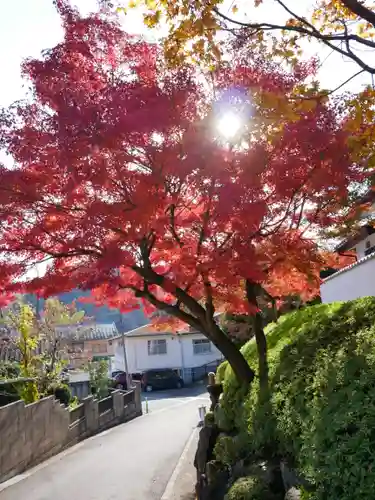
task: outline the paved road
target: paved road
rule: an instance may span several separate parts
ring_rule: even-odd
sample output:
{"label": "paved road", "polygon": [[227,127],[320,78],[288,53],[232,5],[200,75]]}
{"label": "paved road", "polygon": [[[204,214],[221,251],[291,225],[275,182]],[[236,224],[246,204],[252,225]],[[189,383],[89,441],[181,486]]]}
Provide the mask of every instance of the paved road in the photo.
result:
{"label": "paved road", "polygon": [[[202,382],[194,387],[189,387],[178,390],[164,391],[157,391],[149,393],[142,393],[142,404],[143,412],[146,413],[146,408],[148,407],[150,414],[155,411],[172,407],[181,403],[184,403],[191,399],[198,397],[202,397],[206,398],[207,394],[205,387]],[[199,404],[203,404],[201,400]],[[146,403],[146,398],[147,400],[147,406]]]}
{"label": "paved road", "polygon": [[61,454],[34,470],[30,475],[26,474],[24,478],[2,490],[0,484],[0,500],[18,500],[24,498],[28,500],[160,500],[186,443],[198,421],[198,406],[209,403],[203,388],[196,388],[148,394],[149,414],[143,416],[87,440]]}

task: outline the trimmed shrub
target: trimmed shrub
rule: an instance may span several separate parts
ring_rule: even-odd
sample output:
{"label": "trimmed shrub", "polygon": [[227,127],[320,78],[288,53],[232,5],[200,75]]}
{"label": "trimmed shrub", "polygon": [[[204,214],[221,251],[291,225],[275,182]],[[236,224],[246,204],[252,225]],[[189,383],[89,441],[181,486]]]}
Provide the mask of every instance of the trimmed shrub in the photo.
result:
{"label": "trimmed shrub", "polygon": [[211,426],[215,424],[215,420],[214,413],[210,411],[208,412],[207,412],[204,418],[204,425],[207,426]]}
{"label": "trimmed shrub", "polygon": [[269,490],[267,484],[263,482],[261,478],[253,476],[248,476],[239,479],[232,485],[227,494],[225,500],[279,500],[281,497],[274,494]]}
{"label": "trimmed shrub", "polygon": [[[372,499],[372,490],[375,479],[375,457],[372,451],[375,445],[375,298],[365,298],[350,302],[313,306],[282,317],[278,323],[270,325],[266,330],[269,353],[270,379],[270,399],[261,401],[256,382],[245,396],[239,387],[230,368],[225,370],[224,391],[221,404],[232,427],[238,432],[248,432],[248,453],[270,459],[270,455],[288,458],[317,487],[314,493],[304,494],[304,498],[319,500],[333,499],[348,500]],[[256,370],[257,362],[255,341],[249,341],[242,350],[250,365]]]}
{"label": "trimmed shrub", "polygon": [[216,383],[221,383],[224,381],[225,377],[226,370],[229,365],[230,364],[226,361],[225,361],[219,365],[216,372],[216,375],[215,380],[216,378]]}

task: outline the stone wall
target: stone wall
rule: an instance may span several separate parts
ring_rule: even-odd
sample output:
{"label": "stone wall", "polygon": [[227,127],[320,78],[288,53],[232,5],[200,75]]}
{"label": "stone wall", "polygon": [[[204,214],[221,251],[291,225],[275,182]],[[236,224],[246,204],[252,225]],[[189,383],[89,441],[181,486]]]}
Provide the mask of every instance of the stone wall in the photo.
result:
{"label": "stone wall", "polygon": [[107,406],[105,412],[100,414],[98,401],[91,396],[87,397],[80,406],[72,410],[67,409],[52,397],[43,399],[33,404],[25,405],[23,401],[18,401],[0,408],[0,483],[39,463],[49,457],[87,437],[108,428],[130,420],[142,414],[140,391],[140,386],[138,382],[134,390],[126,392],[116,391],[112,392],[112,399]]}

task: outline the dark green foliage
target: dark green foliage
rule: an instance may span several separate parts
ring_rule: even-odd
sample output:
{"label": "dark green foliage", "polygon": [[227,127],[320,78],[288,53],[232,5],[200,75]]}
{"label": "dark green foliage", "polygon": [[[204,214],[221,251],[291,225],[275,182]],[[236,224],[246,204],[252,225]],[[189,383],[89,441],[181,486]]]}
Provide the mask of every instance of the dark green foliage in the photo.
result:
{"label": "dark green foliage", "polygon": [[13,383],[8,381],[6,382],[0,380],[0,407],[11,403],[20,399],[19,392],[19,390],[20,384]]}
{"label": "dark green foliage", "polygon": [[15,362],[9,362],[3,361],[1,362],[0,363],[0,380],[4,379],[6,380],[18,378],[20,375],[20,368],[19,363]]}
{"label": "dark green foliage", "polygon": [[[225,369],[224,392],[222,403],[227,419],[236,430],[248,434],[248,453],[268,458],[272,455],[287,457],[317,487],[314,493],[305,494],[306,498],[317,500],[359,500],[372,498],[375,481],[375,356],[375,298],[366,298],[351,302],[313,306],[282,317],[277,325],[270,325],[267,330],[270,372],[270,399],[260,401],[256,382],[244,398],[242,389],[238,386],[230,368]],[[256,369],[257,363],[255,342],[251,341],[244,346],[243,351],[250,365]]]}
{"label": "dark green foliage", "polygon": [[69,386],[65,385],[59,385],[54,387],[52,386],[49,391],[49,394],[55,396],[55,398],[59,400],[62,405],[68,406],[72,399],[72,395]]}

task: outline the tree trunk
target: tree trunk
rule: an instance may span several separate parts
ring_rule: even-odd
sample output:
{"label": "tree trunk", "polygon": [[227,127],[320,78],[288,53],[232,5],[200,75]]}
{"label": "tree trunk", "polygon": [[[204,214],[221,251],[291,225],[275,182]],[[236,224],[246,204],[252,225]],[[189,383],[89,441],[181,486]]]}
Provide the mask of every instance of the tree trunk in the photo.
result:
{"label": "tree trunk", "polygon": [[209,333],[209,338],[222,353],[232,368],[237,378],[241,383],[250,384],[253,380],[255,376],[254,372],[250,367],[242,354],[236,346],[219,327],[215,323],[211,325]]}
{"label": "tree trunk", "polygon": [[[264,333],[262,317],[260,312],[257,312],[254,317],[253,321],[254,331],[258,355],[258,365],[260,386],[261,390],[268,390],[268,370],[267,347],[266,337]],[[249,280],[246,280],[246,294],[248,302],[254,307],[258,308],[257,297],[257,285]]]}
{"label": "tree trunk", "polygon": [[155,273],[149,265],[145,270],[136,265],[131,268],[143,278],[146,285],[144,290],[136,290],[136,296],[145,298],[157,308],[185,322],[205,335],[219,349],[231,366],[239,382],[246,384],[250,384],[255,377],[255,373],[250,367],[241,353],[236,346],[227,336],[216,323],[213,317],[213,311],[203,308],[198,301],[189,295],[186,291],[176,287],[174,294],[178,302],[184,305],[191,313],[181,310],[179,305],[170,305],[159,300],[148,291],[147,284],[154,283],[167,291],[164,284],[165,278]]}

